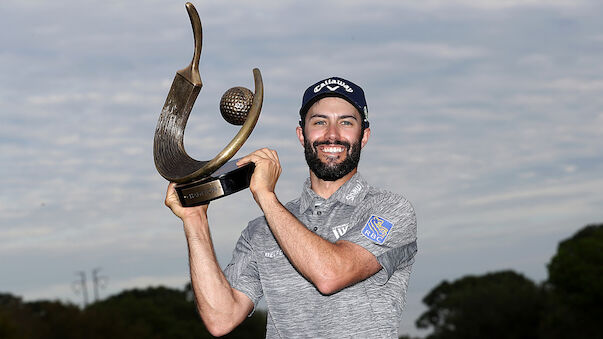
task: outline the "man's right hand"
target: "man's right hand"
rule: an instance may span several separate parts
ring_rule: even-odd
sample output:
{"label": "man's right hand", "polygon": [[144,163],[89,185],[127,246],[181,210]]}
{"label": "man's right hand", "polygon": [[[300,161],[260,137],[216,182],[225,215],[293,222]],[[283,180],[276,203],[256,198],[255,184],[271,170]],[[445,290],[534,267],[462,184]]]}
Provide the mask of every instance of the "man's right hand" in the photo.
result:
{"label": "man's right hand", "polygon": [[183,207],[180,202],[178,195],[175,189],[176,183],[172,182],[168,185],[166,194],[165,203],[166,206],[169,207],[174,214],[184,221],[185,220],[191,218],[207,217],[208,204],[198,206],[190,207]]}
{"label": "man's right hand", "polygon": [[175,189],[176,184],[172,182],[168,186],[165,201],[165,205],[170,208],[175,215],[182,219],[188,246],[191,280],[196,300],[197,308],[206,327],[212,335],[217,336],[225,335],[242,322],[253,309],[254,304],[244,293],[232,288],[222,271],[217,261],[213,247],[208,225],[207,214],[208,205],[203,205],[191,207],[182,207],[177,193]]}

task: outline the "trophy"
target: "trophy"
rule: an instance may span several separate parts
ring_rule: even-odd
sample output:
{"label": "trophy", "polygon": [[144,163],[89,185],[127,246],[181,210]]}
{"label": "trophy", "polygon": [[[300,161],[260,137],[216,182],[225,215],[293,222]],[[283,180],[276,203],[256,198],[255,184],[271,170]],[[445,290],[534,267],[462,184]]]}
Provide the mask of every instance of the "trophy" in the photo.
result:
{"label": "trophy", "polygon": [[185,126],[195,101],[202,87],[202,83],[199,71],[199,62],[202,44],[202,28],[198,13],[192,3],[186,3],[186,8],[192,25],[194,41],[194,52],[192,61],[186,68],[177,71],[158,121],[154,138],[154,160],[157,170],[165,179],[177,183],[175,187],[181,203],[185,207],[201,205],[247,188],[254,169],[253,163],[238,167],[235,160],[230,160],[248,138],[258,120],[263,101],[263,84],[260,69],[253,69],[255,92],[243,87],[234,87],[225,92],[220,101],[220,110],[224,119],[232,124],[241,125],[240,129],[231,141],[212,159],[208,161],[195,160],[186,153],[183,142]]}

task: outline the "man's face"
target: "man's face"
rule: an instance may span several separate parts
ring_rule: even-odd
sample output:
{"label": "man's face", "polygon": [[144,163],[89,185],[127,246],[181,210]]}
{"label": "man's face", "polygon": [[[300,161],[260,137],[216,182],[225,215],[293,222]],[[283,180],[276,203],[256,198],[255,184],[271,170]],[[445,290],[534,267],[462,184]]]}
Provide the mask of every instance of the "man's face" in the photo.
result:
{"label": "man's face", "polygon": [[370,134],[370,129],[366,129],[362,134],[362,119],[355,107],[345,100],[337,97],[327,97],[318,101],[311,106],[306,115],[304,129],[298,126],[298,136],[303,146],[307,163],[313,173],[319,178],[326,181],[335,181],[356,170],[360,157],[361,148],[365,145]]}

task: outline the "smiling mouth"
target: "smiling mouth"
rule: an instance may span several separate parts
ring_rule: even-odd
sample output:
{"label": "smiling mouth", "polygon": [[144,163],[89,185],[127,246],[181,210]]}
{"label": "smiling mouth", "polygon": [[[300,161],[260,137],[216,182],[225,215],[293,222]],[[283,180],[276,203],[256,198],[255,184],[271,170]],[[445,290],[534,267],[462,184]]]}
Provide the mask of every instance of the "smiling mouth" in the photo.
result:
{"label": "smiling mouth", "polygon": [[326,153],[330,153],[333,154],[340,153],[344,151],[345,151],[345,147],[341,146],[322,146],[319,148],[322,152]]}
{"label": "smiling mouth", "polygon": [[320,153],[329,158],[333,158],[337,159],[348,149],[344,146],[340,145],[322,145],[317,148]]}

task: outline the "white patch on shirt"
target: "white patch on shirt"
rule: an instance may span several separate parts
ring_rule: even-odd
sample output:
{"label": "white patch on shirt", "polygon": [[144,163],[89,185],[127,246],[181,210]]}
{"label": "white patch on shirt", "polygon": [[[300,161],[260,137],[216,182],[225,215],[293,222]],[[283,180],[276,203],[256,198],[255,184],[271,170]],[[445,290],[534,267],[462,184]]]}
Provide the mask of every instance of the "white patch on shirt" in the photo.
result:
{"label": "white patch on shirt", "polygon": [[350,224],[341,224],[343,225],[336,226],[332,228],[332,230],[336,238],[337,239],[338,239],[346,233],[348,229],[349,225]]}
{"label": "white patch on shirt", "polygon": [[354,200],[356,197],[361,191],[363,187],[360,183],[357,183],[355,187],[347,194],[345,198],[348,200]]}
{"label": "white patch on shirt", "polygon": [[283,252],[281,249],[277,250],[269,252],[265,252],[265,257],[269,258],[273,258],[284,255],[283,254]]}

